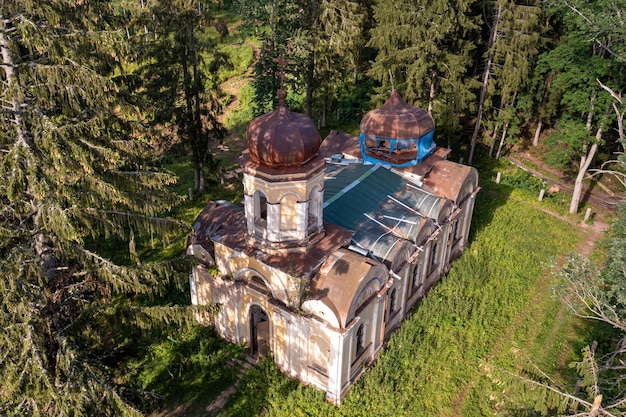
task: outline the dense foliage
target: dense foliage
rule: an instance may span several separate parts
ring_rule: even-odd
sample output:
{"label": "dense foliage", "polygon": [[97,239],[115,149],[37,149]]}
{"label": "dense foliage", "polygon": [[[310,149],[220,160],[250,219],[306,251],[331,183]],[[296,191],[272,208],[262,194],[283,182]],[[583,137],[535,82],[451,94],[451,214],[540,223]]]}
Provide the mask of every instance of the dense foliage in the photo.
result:
{"label": "dense foliage", "polygon": [[[622,130],[623,107],[619,98],[626,87],[624,50],[623,2],[495,1],[446,1],[423,4],[403,0],[357,1],[352,2],[279,0],[263,3],[240,0],[234,3],[244,19],[253,24],[263,41],[254,79],[256,115],[271,110],[277,105],[279,66],[276,61],[282,53],[286,58],[285,72],[293,105],[304,102],[303,111],[319,120],[320,126],[342,123],[329,119],[328,114],[349,113],[343,97],[355,95],[350,85],[368,85],[371,104],[380,105],[394,86],[409,103],[427,108],[435,116],[438,141],[464,153],[469,150],[467,161],[472,165],[476,146],[481,143],[490,148],[490,156],[500,157],[514,145],[535,146],[534,152],[548,163],[577,175],[576,186],[570,209],[572,214],[577,212],[584,176],[592,169],[611,159],[614,153],[623,149]],[[618,100],[620,109],[616,114],[613,105]]]}
{"label": "dense foliage", "polygon": [[[149,150],[146,144],[132,138],[140,112],[130,104],[118,78],[123,58],[128,52],[124,31],[118,29],[123,19],[108,1],[73,2],[61,1],[17,1],[3,2],[0,11],[0,45],[2,61],[2,128],[0,132],[0,298],[0,376],[3,382],[0,392],[0,414],[7,415],[79,416],[138,414],[136,392],[125,392],[120,364],[138,351],[142,337],[165,326],[168,321],[190,321],[194,316],[174,307],[149,307],[149,301],[184,283],[177,271],[187,271],[190,265],[176,266],[182,261],[142,263],[136,252],[136,241],[155,234],[162,243],[188,231],[179,221],[158,217],[180,201],[165,189],[177,179],[171,174],[153,169],[148,163]],[[107,252],[99,249],[100,240],[116,239],[116,246]],[[125,252],[128,262],[120,264],[110,260],[116,253]]]}
{"label": "dense foliage", "polygon": [[[205,170],[212,171],[215,166],[210,149],[222,141],[227,131],[217,119],[222,110],[221,101],[222,96],[218,76],[219,69],[228,65],[227,58],[217,47],[217,40],[210,25],[210,9],[208,4],[189,0],[180,0],[175,2],[147,2],[137,13],[137,18],[134,24],[137,29],[146,28],[137,34],[138,58],[140,65],[138,72],[140,91],[145,98],[144,110],[152,109],[147,115],[153,126],[160,127],[156,133],[165,136],[173,136],[181,142],[184,148],[190,151],[195,171],[195,190],[205,191]],[[175,128],[169,129],[171,123]]]}

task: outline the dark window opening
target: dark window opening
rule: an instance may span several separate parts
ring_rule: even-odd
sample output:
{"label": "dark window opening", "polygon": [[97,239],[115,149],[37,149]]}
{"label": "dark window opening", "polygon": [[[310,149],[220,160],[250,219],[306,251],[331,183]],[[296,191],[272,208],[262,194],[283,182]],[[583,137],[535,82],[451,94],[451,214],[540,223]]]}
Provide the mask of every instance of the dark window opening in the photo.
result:
{"label": "dark window opening", "polygon": [[389,317],[393,317],[395,312],[397,311],[397,290],[395,287],[391,292],[389,298]]}
{"label": "dark window opening", "polygon": [[428,272],[431,272],[435,270],[438,264],[439,248],[438,242],[434,242],[432,247],[430,263],[430,271]]}
{"label": "dark window opening", "polygon": [[269,294],[269,290],[263,279],[257,276],[252,276],[250,279],[249,284],[251,288],[255,289],[255,290],[264,294]]}
{"label": "dark window opening", "polygon": [[365,346],[365,328],[364,324],[361,324],[357,330],[356,335],[356,357],[359,357],[364,350]]}
{"label": "dark window opening", "polygon": [[419,264],[415,264],[415,266],[413,272],[413,279],[412,284],[413,288],[417,288],[420,284],[420,268]]}
{"label": "dark window opening", "polygon": [[260,195],[259,198],[259,216],[261,220],[267,220],[267,199],[264,195]]}

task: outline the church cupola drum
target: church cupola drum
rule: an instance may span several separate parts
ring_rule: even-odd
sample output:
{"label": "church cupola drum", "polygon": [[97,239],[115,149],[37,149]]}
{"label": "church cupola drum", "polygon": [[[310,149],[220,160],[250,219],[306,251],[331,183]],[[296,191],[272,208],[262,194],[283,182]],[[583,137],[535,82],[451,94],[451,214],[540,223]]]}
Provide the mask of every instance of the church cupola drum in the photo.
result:
{"label": "church cupola drum", "polygon": [[363,159],[367,162],[388,164],[397,167],[411,166],[420,163],[435,151],[436,145],[433,139],[435,126],[433,118],[426,110],[407,104],[401,97],[398,92],[394,89],[386,103],[382,106],[367,113],[362,120],[360,126],[360,146]]}
{"label": "church cupola drum", "polygon": [[279,93],[280,103],[278,109],[251,120],[246,133],[248,148],[241,157],[241,164],[244,171],[244,197],[248,238],[251,244],[265,250],[276,250],[281,249],[304,250],[310,242],[318,240],[323,234],[323,217],[322,208],[325,161],[318,154],[322,139],[313,122],[308,116],[290,111],[284,103],[285,93],[283,89]]}

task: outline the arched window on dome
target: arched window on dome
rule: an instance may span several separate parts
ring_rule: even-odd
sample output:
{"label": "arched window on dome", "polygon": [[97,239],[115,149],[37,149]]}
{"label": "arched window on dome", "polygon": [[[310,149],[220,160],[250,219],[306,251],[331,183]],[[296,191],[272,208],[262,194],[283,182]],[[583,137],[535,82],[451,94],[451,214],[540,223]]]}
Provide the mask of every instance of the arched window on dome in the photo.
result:
{"label": "arched window on dome", "polygon": [[266,229],[267,225],[267,197],[260,191],[256,191],[253,196],[254,212],[254,220],[255,224],[261,226]]}

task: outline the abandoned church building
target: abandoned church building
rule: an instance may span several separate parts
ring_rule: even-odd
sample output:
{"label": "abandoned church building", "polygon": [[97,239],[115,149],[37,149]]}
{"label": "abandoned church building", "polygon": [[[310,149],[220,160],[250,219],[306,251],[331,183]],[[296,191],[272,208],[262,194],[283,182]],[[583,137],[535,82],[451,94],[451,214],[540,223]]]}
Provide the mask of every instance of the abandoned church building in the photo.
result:
{"label": "abandoned church building", "polygon": [[329,401],[339,404],[364,368],[372,362],[392,332],[467,246],[479,175],[474,168],[446,160],[449,150],[434,145],[434,120],[427,111],[407,104],[394,89],[385,105],[366,114],[361,123],[359,137],[333,131],[324,141],[309,116],[292,112],[285,106],[283,90],[278,109],[254,119],[247,128],[248,147],[239,159],[243,170],[244,199],[242,206],[220,201],[209,204],[195,220],[187,251],[200,261],[191,274],[191,296],[193,304],[219,303],[220,309],[213,320],[216,331],[229,342],[246,343],[254,354],[271,354],[278,367],[289,375],[325,391]]}

